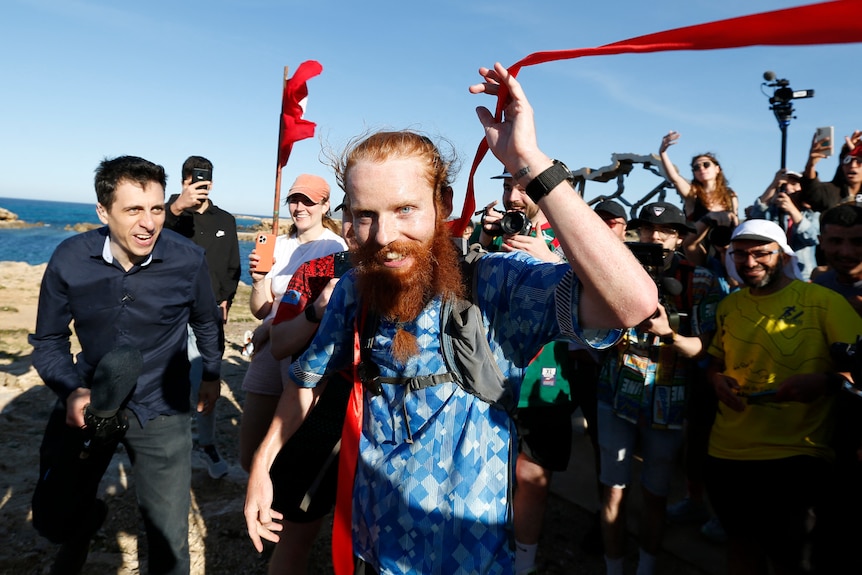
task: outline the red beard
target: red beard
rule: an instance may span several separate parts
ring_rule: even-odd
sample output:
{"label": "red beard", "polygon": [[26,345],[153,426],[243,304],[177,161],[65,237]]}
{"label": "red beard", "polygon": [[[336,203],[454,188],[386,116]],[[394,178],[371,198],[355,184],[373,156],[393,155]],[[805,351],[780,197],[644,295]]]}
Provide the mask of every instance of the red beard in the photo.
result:
{"label": "red beard", "polygon": [[[414,320],[435,296],[462,297],[464,291],[458,254],[445,222],[438,220],[433,238],[429,244],[410,241],[398,241],[377,250],[362,245],[357,252],[357,288],[361,302],[382,318],[399,323],[406,323]],[[415,336],[399,328],[393,341],[392,356],[402,364],[419,351]],[[414,264],[405,270],[388,268],[384,265],[386,253],[397,252],[413,259]]]}

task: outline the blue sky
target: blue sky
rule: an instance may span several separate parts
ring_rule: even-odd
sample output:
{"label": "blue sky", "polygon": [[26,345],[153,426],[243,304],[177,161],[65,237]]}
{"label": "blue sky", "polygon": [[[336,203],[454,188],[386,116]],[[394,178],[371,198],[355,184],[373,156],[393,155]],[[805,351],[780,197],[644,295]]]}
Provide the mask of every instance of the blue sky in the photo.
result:
{"label": "blue sky", "polygon": [[[441,0],[437,2],[244,0],[110,2],[103,0],[5,0],[0,21],[0,67],[4,75],[0,100],[0,196],[93,202],[92,173],[101,158],[127,154],[139,155],[166,166],[169,193],[179,191],[180,165],[189,154],[205,155],[215,163],[213,201],[236,214],[272,215],[283,67],[293,70],[304,60],[318,59],[325,71],[309,82],[310,96],[306,117],[318,124],[316,138],[298,142],[284,171],[284,193],[299,172],[319,173],[336,189],[331,170],[321,162],[321,148],[340,150],[351,137],[373,128],[413,128],[449,140],[463,162],[455,188],[459,212],[470,166],[482,133],[474,107],[495,105],[490,97],[468,94],[467,86],[478,81],[477,67],[513,63],[534,52],[596,46],[668,29],[809,3],[805,1],[621,0],[611,3]],[[573,169],[605,166],[613,153],[656,153],[662,135],[672,128],[683,134],[670,156],[687,177],[690,157],[705,150],[716,153],[743,207],[751,203],[780,167],[781,133],[761,86],[765,70],[772,70],[797,90],[815,89],[815,98],[793,101],[797,117],[788,126],[788,168],[802,170],[815,128],[832,124],[839,138],[862,126],[862,107],[853,97],[860,95],[862,44],[805,47],[754,47],[728,50],[592,57],[527,67],[518,74],[536,110],[540,147]],[[499,163],[489,154],[475,178],[478,206],[500,197]],[[626,182],[625,197],[634,202],[660,182],[656,176],[638,169]],[[585,198],[614,193],[614,184],[587,183]],[[820,173],[831,178],[837,160],[821,161]]]}

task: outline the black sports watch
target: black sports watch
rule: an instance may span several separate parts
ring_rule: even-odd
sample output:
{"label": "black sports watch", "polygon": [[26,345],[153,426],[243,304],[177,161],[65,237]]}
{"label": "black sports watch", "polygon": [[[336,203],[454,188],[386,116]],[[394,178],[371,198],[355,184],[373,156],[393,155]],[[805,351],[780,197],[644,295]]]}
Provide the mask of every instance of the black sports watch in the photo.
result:
{"label": "black sports watch", "polygon": [[574,181],[570,170],[560,160],[553,160],[553,164],[530,181],[526,187],[526,194],[536,203],[564,180],[568,180],[571,184]]}
{"label": "black sports watch", "polygon": [[304,311],[304,314],[307,320],[312,323],[320,323],[321,319],[317,316],[315,308],[313,303],[307,306]]}

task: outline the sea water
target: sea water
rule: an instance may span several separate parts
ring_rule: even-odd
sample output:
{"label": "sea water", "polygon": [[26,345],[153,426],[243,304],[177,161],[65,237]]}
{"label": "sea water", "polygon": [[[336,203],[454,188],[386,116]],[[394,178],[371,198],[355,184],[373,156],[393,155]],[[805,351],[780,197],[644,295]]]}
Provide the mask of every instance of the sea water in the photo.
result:
{"label": "sea water", "polygon": [[[24,262],[35,265],[45,263],[49,260],[56,246],[65,239],[79,233],[65,227],[81,223],[92,224],[101,224],[96,213],[95,203],[90,204],[0,197],[0,206],[16,214],[19,220],[30,224],[41,223],[37,226],[14,229],[0,228],[0,261],[13,261]],[[254,245],[252,241],[240,241],[240,261],[243,271],[241,279],[247,284],[250,280],[247,271],[248,256]],[[258,218],[237,216],[237,228],[251,227],[259,223]]]}

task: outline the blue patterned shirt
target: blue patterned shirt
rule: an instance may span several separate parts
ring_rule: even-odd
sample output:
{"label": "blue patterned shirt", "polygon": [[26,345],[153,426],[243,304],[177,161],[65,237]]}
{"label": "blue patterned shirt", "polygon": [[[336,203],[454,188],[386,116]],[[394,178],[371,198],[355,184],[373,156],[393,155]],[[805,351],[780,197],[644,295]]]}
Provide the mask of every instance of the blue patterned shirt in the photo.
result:
{"label": "blue patterned shirt", "polygon": [[[363,419],[353,498],[353,552],[383,574],[432,573],[460,574],[477,573],[500,574],[513,572],[511,541],[511,493],[515,443],[513,425],[505,410],[494,408],[451,382],[409,391],[404,386],[384,385],[381,395],[364,394]],[[586,337],[578,325],[578,283],[567,264],[546,264],[522,252],[486,255],[476,263],[477,285],[474,301],[480,308],[494,359],[517,395],[527,365],[545,343],[565,336],[603,348],[613,344],[620,335],[617,331],[593,332]],[[291,376],[298,385],[312,387],[327,373],[350,366],[354,355],[354,323],[358,305],[353,273],[342,278],[333,293],[318,333],[307,351],[293,364]],[[382,320],[374,338],[371,356],[385,378],[440,374],[448,371],[440,348],[440,298],[435,299],[404,329],[415,335],[421,352],[404,365],[396,364],[389,351],[397,326]]]}

